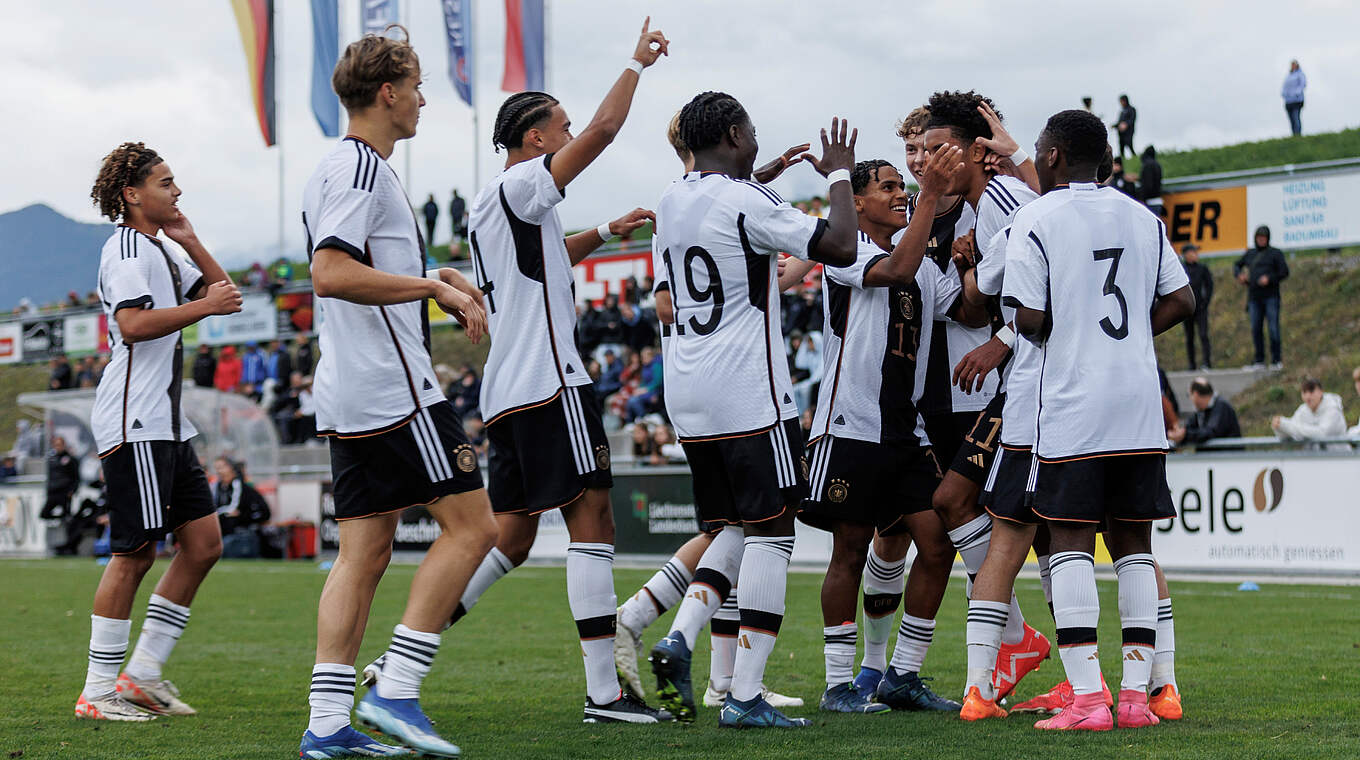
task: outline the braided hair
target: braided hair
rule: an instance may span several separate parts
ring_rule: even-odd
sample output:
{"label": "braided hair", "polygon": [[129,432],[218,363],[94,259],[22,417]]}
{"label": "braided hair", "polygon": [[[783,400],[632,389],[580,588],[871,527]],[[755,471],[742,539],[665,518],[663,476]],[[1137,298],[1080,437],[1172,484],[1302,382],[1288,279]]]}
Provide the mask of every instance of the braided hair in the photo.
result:
{"label": "braided hair", "polygon": [[851,174],[852,191],[854,195],[861,195],[871,182],[876,180],[879,169],[886,167],[896,168],[889,162],[881,159],[873,159],[857,162]]}
{"label": "braided hair", "polygon": [[719,145],[733,126],[749,121],[749,116],[741,104],[730,94],[708,90],[696,96],[681,109],[678,122],[679,138],[691,152],[696,153]]}
{"label": "braided hair", "polygon": [[[973,91],[963,92],[950,91],[934,93],[930,98],[926,107],[929,111],[929,118],[925,129],[949,128],[956,138],[972,143],[977,137],[992,138],[994,133],[987,121],[977,110],[978,106],[984,102],[996,110],[991,100]],[[1002,117],[1000,112],[996,111],[998,118]]]}
{"label": "braided hair", "polygon": [[99,208],[101,215],[115,222],[126,216],[126,203],[123,196],[123,188],[139,186],[149,175],[154,167],[164,161],[157,153],[140,142],[124,142],[104,157],[91,192],[92,203]]}
{"label": "braided hair", "polygon": [[1108,134],[1105,124],[1095,115],[1080,109],[1070,109],[1054,114],[1047,122],[1044,130],[1066,157],[1068,164],[1084,166],[1099,165],[1102,161],[1108,146]]}
{"label": "braided hair", "polygon": [[559,101],[547,93],[535,91],[525,91],[513,95],[506,99],[498,111],[493,132],[493,146],[498,153],[501,148],[514,149],[522,147],[523,137],[527,132],[547,119]]}

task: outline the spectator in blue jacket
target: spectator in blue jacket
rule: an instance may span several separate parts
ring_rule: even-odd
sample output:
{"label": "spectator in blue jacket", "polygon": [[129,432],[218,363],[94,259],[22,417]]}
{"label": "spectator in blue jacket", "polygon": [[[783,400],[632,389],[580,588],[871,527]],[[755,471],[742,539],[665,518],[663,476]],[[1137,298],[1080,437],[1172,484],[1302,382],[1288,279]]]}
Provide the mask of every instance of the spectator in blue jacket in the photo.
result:
{"label": "spectator in blue jacket", "polygon": [[248,342],[246,346],[246,350],[242,358],[242,373],[241,380],[242,384],[249,386],[251,391],[258,393],[267,375],[267,359],[266,355],[255,342]]}
{"label": "spectator in blue jacket", "polygon": [[1307,79],[1297,60],[1292,60],[1290,64],[1290,71],[1286,76],[1282,86],[1281,94],[1284,101],[1284,106],[1290,122],[1291,131],[1294,136],[1301,136],[1301,111],[1304,105],[1304,92],[1307,85]]}

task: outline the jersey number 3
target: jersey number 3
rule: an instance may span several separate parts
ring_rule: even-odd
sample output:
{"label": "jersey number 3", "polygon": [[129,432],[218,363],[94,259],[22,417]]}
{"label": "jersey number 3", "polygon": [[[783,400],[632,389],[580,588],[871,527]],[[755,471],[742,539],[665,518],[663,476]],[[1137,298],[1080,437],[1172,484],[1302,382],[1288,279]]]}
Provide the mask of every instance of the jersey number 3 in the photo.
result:
{"label": "jersey number 3", "polygon": [[1110,261],[1110,267],[1104,282],[1102,293],[1106,296],[1112,295],[1116,298],[1120,311],[1120,323],[1117,328],[1108,316],[1101,319],[1099,325],[1104,332],[1115,340],[1122,340],[1128,336],[1128,309],[1126,300],[1124,295],[1115,282],[1120,260],[1123,253],[1123,248],[1112,248],[1093,251],[1094,260],[1098,262],[1106,260]]}

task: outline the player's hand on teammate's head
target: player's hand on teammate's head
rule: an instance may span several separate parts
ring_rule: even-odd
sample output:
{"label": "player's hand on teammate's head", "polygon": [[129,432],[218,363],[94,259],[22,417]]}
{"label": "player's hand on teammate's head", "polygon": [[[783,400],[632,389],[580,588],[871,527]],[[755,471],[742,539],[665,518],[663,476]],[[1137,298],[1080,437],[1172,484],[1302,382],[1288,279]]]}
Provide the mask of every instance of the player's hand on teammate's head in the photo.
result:
{"label": "player's hand on teammate's head", "polygon": [[208,287],[203,299],[213,315],[224,315],[241,312],[243,300],[239,289],[234,284],[227,280],[222,280],[211,283]]}
{"label": "player's hand on teammate's head", "polygon": [[854,149],[858,133],[857,128],[851,131],[847,120],[833,116],[829,135],[826,129],[821,130],[822,155],[820,158],[810,153],[804,153],[799,159],[808,161],[819,174],[825,176],[838,169],[853,171],[855,163]]}
{"label": "player's hand on teammate's head", "polygon": [[920,190],[923,195],[933,195],[937,197],[944,194],[950,187],[954,178],[965,166],[962,149],[957,146],[947,145],[942,147],[930,156],[920,178]]}
{"label": "player's hand on teammate's head", "polygon": [[1019,150],[1019,144],[1006,130],[996,112],[985,102],[981,102],[977,108],[992,130],[993,134],[992,138],[976,137],[975,143],[982,146],[995,153],[1000,157],[1009,157]]}
{"label": "player's hand on teammate's head", "polygon": [[752,171],[752,178],[763,185],[771,182],[783,173],[789,167],[803,160],[804,153],[810,149],[810,142],[791,147],[782,154],[766,164]]}
{"label": "player's hand on teammate's head", "polygon": [[470,341],[477,344],[486,331],[486,315],[482,306],[468,294],[442,281],[437,290],[435,300],[441,309],[455,318],[463,327]]}
{"label": "player's hand on teammate's head", "polygon": [[625,237],[650,222],[655,223],[655,213],[649,210],[640,208],[636,209],[609,223],[610,232],[615,235]]}
{"label": "player's hand on teammate's head", "polygon": [[1015,177],[1019,178],[1018,168],[1015,165],[1008,157],[1000,155],[989,150],[984,157],[984,168],[991,173],[998,175]]}
{"label": "player's hand on teammate's head", "polygon": [[655,63],[661,55],[668,55],[668,41],[660,30],[650,30],[650,15],[644,21],[641,33],[633,58],[646,67]]}

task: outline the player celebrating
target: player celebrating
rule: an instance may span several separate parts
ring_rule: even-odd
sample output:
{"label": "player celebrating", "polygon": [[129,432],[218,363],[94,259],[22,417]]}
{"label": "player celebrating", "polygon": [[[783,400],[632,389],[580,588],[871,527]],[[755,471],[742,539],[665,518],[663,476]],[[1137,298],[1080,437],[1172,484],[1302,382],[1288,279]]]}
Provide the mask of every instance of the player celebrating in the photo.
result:
{"label": "player celebrating", "polygon": [[1115,561],[1123,632],[1123,677],[1118,699],[1118,726],[1141,727],[1159,722],[1146,703],[1158,618],[1158,591],[1151,549],[1151,521],[1175,516],[1169,500],[1160,498],[1165,485],[1165,429],[1162,423],[1153,339],[1194,312],[1194,297],[1159,218],[1114,190],[1095,185],[1096,171],[1107,145],[1104,125],[1085,111],[1070,110],[1051,117],[1037,143],[1040,182],[1047,195],[1017,216],[1008,241],[1004,301],[1016,305],[1016,328],[1039,347],[1041,362],[1030,497],[1034,512],[1048,522],[1052,543],[1050,569],[1061,658],[1075,694],[1074,703],[1035,727],[1060,730],[1109,730],[1114,722],[1101,697],[1101,674],[1095,642],[1099,611],[1093,556],[1097,524],[1107,521],[1106,542]]}
{"label": "player celebrating", "polygon": [[[104,216],[120,224],[102,248],[97,287],[108,322],[112,355],[96,390],[91,426],[107,484],[112,557],[95,592],[86,682],[74,709],[77,718],[143,722],[159,715],[195,715],[170,682],[162,679],[162,668],[183,633],[197,589],[221,553],[221,537],[207,480],[189,439],[198,434],[181,409],[182,329],[208,316],[240,312],[243,299],[223,269],[199,241],[189,221],[176,207],[181,192],[167,163],[142,142],[121,144],[105,157],[90,195]],[[129,641],[131,608],[140,583],[154,562],[157,542],[169,532],[175,533],[180,549],[152,593],[139,639],[125,673],[119,674]],[[187,260],[156,236],[162,231],[188,254]]]}
{"label": "player celebrating", "polygon": [[567,186],[607,148],[627,117],[642,70],[667,52],[668,40],[647,20],[628,64],[585,129],[574,138],[566,112],[554,97],[542,92],[522,92],[507,99],[498,112],[493,141],[508,152],[506,170],[480,192],[470,207],[470,239],[478,281],[485,296],[493,339],[481,391],[481,409],[487,421],[491,501],[501,530],[498,545],[486,558],[458,608],[461,616],[494,581],[525,560],[536,535],[539,514],[560,507],[571,538],[567,554],[568,595],[585,662],[587,693],[583,719],[588,722],[652,723],[672,719],[669,713],[651,709],[633,695],[621,693],[614,665],[616,606],[612,574],[614,526],[608,492],[612,484],[609,449],[590,378],[576,348],[572,267],[613,236],[633,232],[653,216],[641,208],[611,223],[566,238],[556,211]]}
{"label": "player celebrating", "polygon": [[354,667],[375,589],[388,564],[401,512],[411,505],[425,505],[442,529],[416,572],[401,623],[395,627],[377,687],[369,690],[355,711],[362,722],[429,756],[455,757],[460,749],[437,734],[418,703],[421,683],[430,670],[457,596],[495,540],[496,529],[472,448],[455,413],[439,387],[428,352],[427,299],[432,298],[465,326],[469,339],[478,341],[486,328],[478,289],[450,268],[425,277],[424,242],[400,181],[387,161],[398,141],[414,136],[423,101],[419,60],[407,41],[371,34],[348,46],[333,72],[332,85],[349,114],[350,134],[332,148],[309,179],[303,195],[303,222],[311,260],[312,282],[324,320],[320,330],[320,356],[314,388],[318,428],[329,437],[336,517],[339,522],[339,553],[325,583],[318,607],[316,663],[311,674],[310,720],[301,742],[302,758],[408,754],[406,749],[380,744],[350,727],[355,675]]}
{"label": "player celebrating", "polygon": [[[821,704],[822,710],[873,713],[895,707],[955,711],[961,705],[935,696],[917,676],[934,631],[934,618],[946,589],[954,552],[937,514],[931,508],[931,496],[941,477],[914,403],[920,399],[925,367],[917,358],[921,345],[929,346],[936,318],[949,317],[980,326],[988,322],[985,308],[969,313],[960,296],[959,278],[922,263],[942,189],[963,166],[961,148],[937,151],[920,176],[919,213],[894,249],[890,240],[907,222],[907,191],[900,174],[886,160],[859,162],[851,179],[861,233],[858,259],[852,267],[827,268],[823,285],[828,302],[826,392],[819,399],[809,447],[811,494],[799,516],[804,522],[833,532],[832,557],[822,589],[827,685]],[[913,593],[907,597],[907,617],[919,621],[925,633],[911,642],[900,636],[893,665],[877,689],[879,701],[851,685],[851,669],[857,632],[853,617],[861,569],[875,530],[885,538],[904,533],[918,543],[918,560],[912,571]],[[784,279],[801,279],[801,266],[789,264]]]}
{"label": "player celebrating", "polygon": [[[733,680],[719,717],[720,727],[809,726],[808,720],[786,718],[760,696],[764,668],[782,622],[787,569],[793,545],[793,508],[806,493],[805,474],[800,470],[801,436],[781,339],[776,271],[778,251],[843,266],[854,260],[854,209],[848,181],[855,140],[841,120],[833,120],[830,138],[822,132],[823,157],[803,156],[830,180],[831,216],[825,221],[801,213],[750,178],[758,147],[751,122],[744,108],[728,94],[705,91],[681,109],[680,137],[693,154],[695,170],[667,189],[658,205],[657,244],[669,275],[675,322],[666,365],[666,404],[691,466],[699,519],[741,525],[743,537],[729,527],[715,538],[702,563],[717,554],[726,559],[713,562],[728,588],[740,577],[740,628]],[[663,692],[692,711],[688,668],[692,643],[675,630],[652,649],[651,660]],[[720,599],[727,589],[715,588]]]}

